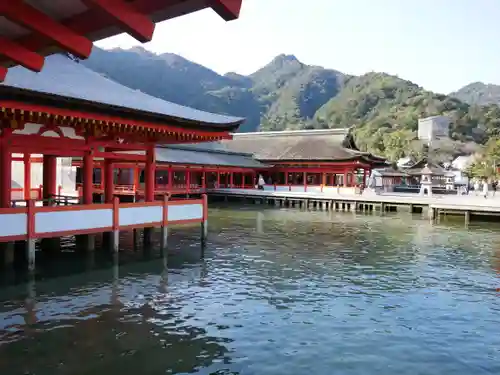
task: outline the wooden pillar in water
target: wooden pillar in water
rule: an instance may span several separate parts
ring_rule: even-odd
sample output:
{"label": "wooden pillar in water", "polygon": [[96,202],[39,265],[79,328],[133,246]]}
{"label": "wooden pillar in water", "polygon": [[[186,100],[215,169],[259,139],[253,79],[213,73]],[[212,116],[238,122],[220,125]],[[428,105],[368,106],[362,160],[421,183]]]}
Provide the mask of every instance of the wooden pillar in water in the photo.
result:
{"label": "wooden pillar in water", "polygon": [[201,225],[201,236],[202,252],[204,255],[204,248],[206,245],[206,243],[208,235],[208,202],[207,195],[203,193],[202,197],[203,203],[203,213]]}
{"label": "wooden pillar in water", "polygon": [[[155,177],[156,168],[155,161],[155,150],[154,146],[150,146],[147,150],[146,154],[145,175],[145,202],[154,202]],[[144,247],[151,246],[153,234],[154,228],[144,228]]]}
{"label": "wooden pillar in water", "polygon": [[113,229],[111,239],[111,243],[112,249],[114,253],[118,253],[119,251],[119,199],[118,197],[114,197],[113,202]]}
{"label": "wooden pillar in water", "polygon": [[165,259],[167,257],[168,245],[168,206],[169,196],[165,194],[164,198],[163,209],[163,214],[161,230],[161,236],[160,249]]}

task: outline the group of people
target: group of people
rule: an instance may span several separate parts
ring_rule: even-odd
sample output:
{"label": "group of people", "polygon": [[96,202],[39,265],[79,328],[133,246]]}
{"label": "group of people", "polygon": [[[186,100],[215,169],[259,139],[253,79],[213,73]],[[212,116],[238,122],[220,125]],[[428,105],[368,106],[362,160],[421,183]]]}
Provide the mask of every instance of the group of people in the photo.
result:
{"label": "group of people", "polygon": [[477,195],[483,195],[485,199],[486,198],[487,198],[489,194],[489,189],[491,185],[492,194],[494,197],[498,186],[498,181],[494,180],[494,181],[489,182],[485,179],[481,180],[476,178],[473,182],[473,188],[476,196]]}

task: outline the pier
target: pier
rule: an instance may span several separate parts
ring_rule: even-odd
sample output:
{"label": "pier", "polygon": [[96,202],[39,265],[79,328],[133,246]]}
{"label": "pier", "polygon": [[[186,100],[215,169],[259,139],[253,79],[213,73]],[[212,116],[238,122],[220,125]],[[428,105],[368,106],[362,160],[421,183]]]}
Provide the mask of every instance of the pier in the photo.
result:
{"label": "pier", "polygon": [[252,189],[209,189],[208,193],[213,200],[234,201],[245,201],[257,204],[264,204],[282,207],[293,207],[305,209],[312,208],[328,210],[363,212],[377,211],[382,212],[394,212],[403,211],[426,214],[430,220],[439,220],[443,215],[454,216],[463,216],[467,226],[473,217],[486,217],[495,218],[500,216],[500,197],[489,196],[486,200],[483,196],[469,195],[465,196],[453,195],[443,195],[423,196],[412,194],[399,193],[387,194],[376,194],[368,189],[361,193],[336,191],[335,189],[323,192],[317,191],[304,192],[292,191],[276,191],[269,188],[264,190]]}

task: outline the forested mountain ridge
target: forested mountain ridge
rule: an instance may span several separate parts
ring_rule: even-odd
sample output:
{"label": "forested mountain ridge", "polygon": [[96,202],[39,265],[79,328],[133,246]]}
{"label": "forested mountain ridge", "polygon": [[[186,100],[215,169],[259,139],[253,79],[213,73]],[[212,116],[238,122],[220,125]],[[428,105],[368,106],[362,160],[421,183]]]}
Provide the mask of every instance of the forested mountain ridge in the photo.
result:
{"label": "forested mountain ridge", "polygon": [[454,97],[466,103],[473,105],[479,105],[500,104],[500,85],[490,84],[486,84],[482,82],[474,82],[463,87],[457,91],[450,94],[450,96]]}
{"label": "forested mountain ridge", "polygon": [[292,55],[278,55],[270,63],[248,76],[232,73],[221,75],[207,68],[176,55],[168,53],[157,55],[139,47],[128,50],[118,49],[107,51],[96,48],[90,58],[82,63],[118,82],[130,87],[169,101],[208,111],[244,117],[248,119],[240,131],[300,129],[307,128],[353,127],[358,148],[382,155],[394,160],[402,156],[423,154],[423,147],[415,138],[418,118],[441,114],[449,116],[452,120],[450,135],[453,141],[442,145],[444,158],[468,151],[476,146],[500,134],[500,107],[494,104],[483,106],[464,102],[455,95],[449,96],[432,93],[411,82],[389,74],[372,72],[359,76],[350,76],[334,70],[304,64]]}

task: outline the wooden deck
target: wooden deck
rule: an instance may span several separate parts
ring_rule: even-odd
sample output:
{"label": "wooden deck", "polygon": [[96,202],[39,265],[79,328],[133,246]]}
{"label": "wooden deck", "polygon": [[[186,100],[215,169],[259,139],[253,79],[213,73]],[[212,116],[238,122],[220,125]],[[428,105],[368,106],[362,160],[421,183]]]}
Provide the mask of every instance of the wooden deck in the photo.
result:
{"label": "wooden deck", "polygon": [[380,194],[367,190],[360,194],[346,194],[307,192],[271,191],[252,189],[212,189],[208,191],[210,196],[217,197],[227,200],[252,200],[258,203],[265,203],[290,207],[315,207],[321,209],[333,209],[345,211],[398,211],[405,208],[411,212],[417,212],[428,213],[429,218],[434,219],[438,218],[442,215],[464,215],[467,224],[470,220],[471,215],[494,216],[500,216],[500,195],[492,196],[491,192],[487,199],[479,195],[434,195],[430,197],[404,193]]}

